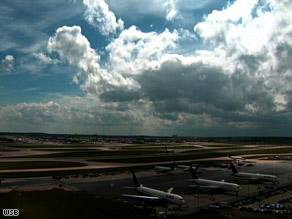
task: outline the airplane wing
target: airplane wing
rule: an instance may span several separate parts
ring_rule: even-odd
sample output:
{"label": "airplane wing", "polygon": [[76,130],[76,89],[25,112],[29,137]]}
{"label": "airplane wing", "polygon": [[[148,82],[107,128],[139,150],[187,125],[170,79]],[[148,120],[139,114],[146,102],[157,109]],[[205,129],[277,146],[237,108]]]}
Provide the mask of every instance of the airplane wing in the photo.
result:
{"label": "airplane wing", "polygon": [[160,198],[159,197],[149,196],[134,195],[124,194],[122,194],[122,196],[132,198],[142,199],[147,200],[160,200]]}

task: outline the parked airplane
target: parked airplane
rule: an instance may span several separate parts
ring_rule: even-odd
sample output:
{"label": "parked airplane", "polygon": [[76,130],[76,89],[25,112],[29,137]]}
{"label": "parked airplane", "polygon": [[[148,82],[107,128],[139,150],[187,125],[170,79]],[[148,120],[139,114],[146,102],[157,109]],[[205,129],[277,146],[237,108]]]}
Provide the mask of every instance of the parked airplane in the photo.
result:
{"label": "parked airplane", "polygon": [[223,190],[232,191],[236,192],[236,196],[238,193],[241,189],[241,187],[237,184],[227,182],[223,181],[225,180],[219,181],[204,179],[199,178],[195,171],[194,172],[193,168],[190,168],[190,173],[191,171],[192,178],[191,182],[193,182],[197,185],[191,187],[205,188],[213,190]]}
{"label": "parked airplane", "polygon": [[166,145],[165,148],[165,152],[168,153],[174,153],[174,149],[168,149]]}
{"label": "parked airplane", "polygon": [[175,166],[175,163],[174,163],[170,166],[172,167],[160,166],[155,166],[154,169],[156,171],[159,173],[165,173],[173,171]]}
{"label": "parked airplane", "polygon": [[245,160],[245,158],[240,156],[232,156],[228,155],[229,158],[235,160],[233,161],[241,160]]}
{"label": "parked airplane", "polygon": [[254,182],[257,181],[265,181],[274,182],[278,181],[278,177],[277,177],[273,175],[261,174],[257,173],[253,173],[239,172],[237,168],[234,166],[232,162],[230,163],[232,171],[232,175],[237,177],[249,180]]}
{"label": "parked airplane", "polygon": [[[189,171],[190,170],[190,166],[186,165],[181,165],[180,164],[176,165],[176,168],[179,169],[186,171]],[[200,173],[200,171],[199,171],[197,166],[192,166],[194,165],[191,166],[193,170],[194,170],[198,173]]]}
{"label": "parked airplane", "polygon": [[128,197],[135,198],[143,200],[150,200],[148,201],[155,200],[165,200],[173,203],[178,205],[182,205],[185,204],[185,201],[182,196],[175,194],[171,193],[173,189],[173,188],[168,189],[167,192],[166,192],[159,190],[153,189],[148,187],[144,187],[138,180],[134,172],[132,171],[133,180],[136,191],[143,194],[150,195],[148,196],[135,195],[123,194],[123,196]]}

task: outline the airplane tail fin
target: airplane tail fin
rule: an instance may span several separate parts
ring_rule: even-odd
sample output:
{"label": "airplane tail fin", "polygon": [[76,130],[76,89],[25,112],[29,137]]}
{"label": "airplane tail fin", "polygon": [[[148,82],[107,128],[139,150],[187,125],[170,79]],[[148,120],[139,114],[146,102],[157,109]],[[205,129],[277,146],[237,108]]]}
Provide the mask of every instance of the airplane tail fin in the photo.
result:
{"label": "airplane tail fin", "polygon": [[192,165],[190,165],[190,170],[192,178],[193,179],[199,179],[198,175],[197,174],[192,167]]}
{"label": "airplane tail fin", "polygon": [[137,178],[135,173],[134,172],[133,170],[132,172],[133,180],[135,187],[139,187],[141,185],[138,179]]}
{"label": "airplane tail fin", "polygon": [[230,164],[232,171],[234,174],[239,172],[235,166],[234,166],[232,162],[230,162]]}
{"label": "airplane tail fin", "polygon": [[172,187],[168,189],[167,192],[167,193],[171,193],[173,191],[173,187]]}

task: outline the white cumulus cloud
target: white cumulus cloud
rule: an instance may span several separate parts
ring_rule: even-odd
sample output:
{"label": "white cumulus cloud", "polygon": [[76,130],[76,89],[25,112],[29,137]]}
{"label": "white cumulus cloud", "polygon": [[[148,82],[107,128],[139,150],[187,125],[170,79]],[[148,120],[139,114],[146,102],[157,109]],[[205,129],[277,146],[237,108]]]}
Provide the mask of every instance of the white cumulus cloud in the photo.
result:
{"label": "white cumulus cloud", "polygon": [[263,81],[263,88],[270,92],[273,97],[278,110],[284,110],[286,101],[279,101],[279,95],[284,99],[288,99],[287,95],[291,89],[292,66],[288,60],[292,58],[292,6],[291,1],[269,0],[260,1],[256,0],[247,1],[243,0],[238,0],[221,11],[214,11],[206,17],[204,21],[196,25],[194,29],[200,36],[204,40],[211,43],[216,48],[212,51],[205,51],[200,53],[210,55],[226,63],[225,68],[229,74],[236,74],[239,70],[255,80]]}
{"label": "white cumulus cloud", "polygon": [[146,70],[153,69],[159,67],[159,63],[162,56],[166,55],[169,50],[173,49],[177,46],[177,42],[179,35],[177,31],[170,32],[167,28],[164,32],[160,33],[153,32],[145,33],[141,31],[134,26],[133,26],[128,29],[124,30],[119,37],[112,41],[106,48],[109,53],[109,63],[112,71],[119,72],[126,75],[133,74],[137,74],[141,73]]}
{"label": "white cumulus cloud", "polygon": [[33,53],[33,56],[40,60],[41,61],[46,64],[56,64],[60,62],[60,61],[56,59],[52,59],[52,58],[48,56],[43,53]]}
{"label": "white cumulus cloud", "polygon": [[167,14],[166,15],[166,19],[169,21],[171,21],[175,19],[175,18],[179,13],[177,6],[177,1],[179,0],[164,0],[164,6],[166,9]]}
{"label": "white cumulus cloud", "polygon": [[0,114],[5,115],[3,119],[11,122],[16,120],[27,121],[33,123],[43,122],[50,121],[55,121],[55,113],[60,109],[60,105],[53,101],[49,101],[51,102],[43,103],[22,103],[12,106],[8,106],[0,107]]}
{"label": "white cumulus cloud", "polygon": [[116,34],[118,30],[123,30],[124,28],[124,23],[122,19],[117,19],[115,15],[112,11],[110,11],[108,4],[103,0],[83,0],[83,4],[87,7],[85,14],[86,19],[88,23],[98,28],[101,34],[106,35]]}
{"label": "white cumulus cloud", "polygon": [[4,58],[6,59],[3,59],[0,65],[0,71],[4,71],[9,72],[14,70],[15,69],[14,64],[15,66],[15,61],[13,56],[12,55],[8,55]]}
{"label": "white cumulus cloud", "polygon": [[82,35],[80,26],[67,27],[69,26],[64,26],[57,29],[55,36],[50,37],[48,44],[48,50],[51,52],[56,52],[64,59],[68,61],[71,65],[75,66],[80,70],[78,74],[75,78],[75,82],[82,84],[82,88],[86,91],[90,93],[100,94],[102,92],[110,90],[115,87],[124,87],[127,89],[133,89],[137,88],[137,84],[131,79],[123,77],[120,73],[112,73],[101,67],[99,63],[100,61],[100,56],[95,50],[90,47],[90,44],[86,37]]}

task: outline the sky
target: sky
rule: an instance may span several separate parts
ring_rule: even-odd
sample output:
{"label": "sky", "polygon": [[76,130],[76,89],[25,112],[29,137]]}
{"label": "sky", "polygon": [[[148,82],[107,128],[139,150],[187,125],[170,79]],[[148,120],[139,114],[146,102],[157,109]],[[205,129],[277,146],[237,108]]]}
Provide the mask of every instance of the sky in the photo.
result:
{"label": "sky", "polygon": [[0,5],[0,132],[32,132],[119,135],[169,135],[192,136],[292,136],[292,0],[153,0],[25,0],[1,0]]}

